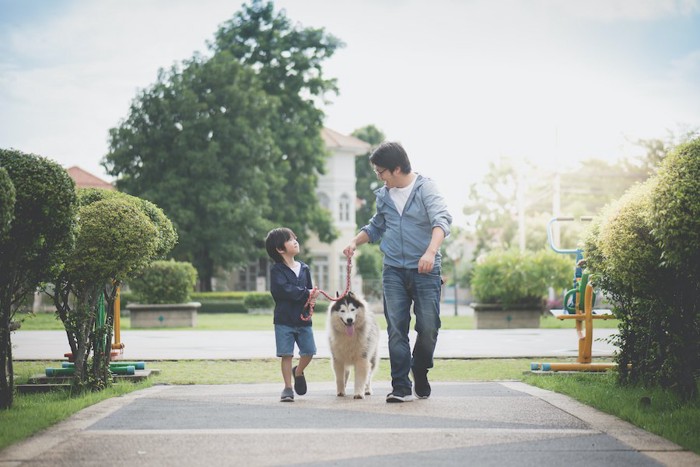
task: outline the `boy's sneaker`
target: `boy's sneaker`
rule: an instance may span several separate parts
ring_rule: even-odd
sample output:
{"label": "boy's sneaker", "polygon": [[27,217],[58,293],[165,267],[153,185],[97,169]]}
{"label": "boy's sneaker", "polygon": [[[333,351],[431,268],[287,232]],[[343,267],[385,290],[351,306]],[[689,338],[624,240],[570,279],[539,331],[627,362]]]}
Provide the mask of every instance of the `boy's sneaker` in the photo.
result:
{"label": "boy's sneaker", "polygon": [[296,376],[296,372],[297,366],[292,368],[292,374],[294,381],[294,390],[298,395],[302,395],[306,394],[307,390],[307,386],[305,378],[302,372],[302,376]]}
{"label": "boy's sneaker", "polygon": [[292,389],[290,388],[286,388],[282,391],[281,398],[281,402],[294,402],[294,393]]}
{"label": "boy's sneaker", "polygon": [[412,371],[414,379],[414,383],[416,396],[420,399],[427,399],[431,394],[431,387],[427,377],[428,369],[419,369],[413,368]]}
{"label": "boy's sneaker", "polygon": [[413,396],[409,388],[408,390],[401,388],[396,388],[386,396],[386,403],[397,403],[408,402],[413,400]]}

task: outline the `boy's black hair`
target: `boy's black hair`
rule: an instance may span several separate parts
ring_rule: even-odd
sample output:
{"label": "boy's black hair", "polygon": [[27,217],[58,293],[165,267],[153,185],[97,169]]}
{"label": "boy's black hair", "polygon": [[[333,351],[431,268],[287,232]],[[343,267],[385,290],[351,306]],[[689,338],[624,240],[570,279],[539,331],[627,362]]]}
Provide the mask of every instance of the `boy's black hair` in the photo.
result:
{"label": "boy's black hair", "polygon": [[296,237],[293,231],[288,228],[282,227],[271,230],[267,235],[265,242],[267,252],[271,259],[277,263],[280,263],[284,261],[278,250],[280,249],[284,250],[284,244],[289,240]]}
{"label": "boy's black hair", "polygon": [[383,142],[373,151],[369,159],[371,163],[376,166],[385,168],[393,171],[398,167],[400,168],[402,173],[407,174],[411,172],[411,163],[405,150],[399,142]]}

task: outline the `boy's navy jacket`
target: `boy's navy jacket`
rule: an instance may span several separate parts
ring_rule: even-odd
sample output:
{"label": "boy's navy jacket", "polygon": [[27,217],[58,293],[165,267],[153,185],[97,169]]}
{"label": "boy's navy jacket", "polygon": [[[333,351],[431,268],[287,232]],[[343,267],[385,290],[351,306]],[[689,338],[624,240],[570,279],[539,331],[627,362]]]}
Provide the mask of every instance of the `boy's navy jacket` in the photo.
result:
{"label": "boy's navy jacket", "polygon": [[300,316],[304,311],[304,307],[309,296],[309,290],[313,288],[309,266],[302,262],[298,261],[301,265],[300,273],[298,277],[285,263],[276,263],[271,266],[270,274],[271,280],[270,291],[275,301],[274,318],[274,324],[278,324],[290,326],[312,326],[312,320],[303,321]]}

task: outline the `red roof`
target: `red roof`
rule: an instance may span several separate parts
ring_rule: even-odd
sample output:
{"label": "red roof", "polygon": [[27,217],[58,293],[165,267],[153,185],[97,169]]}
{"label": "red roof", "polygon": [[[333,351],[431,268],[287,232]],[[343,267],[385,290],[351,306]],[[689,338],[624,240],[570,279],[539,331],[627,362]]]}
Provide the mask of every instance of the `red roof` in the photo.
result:
{"label": "red roof", "polygon": [[77,166],[74,166],[67,169],[68,174],[74,181],[78,188],[99,188],[109,190],[115,190],[114,186],[109,183],[86,171]]}
{"label": "red roof", "polygon": [[328,148],[339,148],[355,150],[360,154],[367,153],[371,149],[371,145],[355,137],[342,134],[328,128],[324,127],[321,132],[322,139]]}

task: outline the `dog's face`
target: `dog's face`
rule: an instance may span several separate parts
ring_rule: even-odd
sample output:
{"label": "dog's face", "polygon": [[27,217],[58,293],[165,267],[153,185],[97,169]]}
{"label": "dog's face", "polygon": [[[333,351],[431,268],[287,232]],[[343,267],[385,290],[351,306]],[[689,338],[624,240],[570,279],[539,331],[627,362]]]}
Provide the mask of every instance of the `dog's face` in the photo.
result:
{"label": "dog's face", "polygon": [[358,320],[362,320],[362,313],[364,313],[364,303],[360,300],[350,291],[346,296],[332,304],[330,310],[330,319],[334,320],[331,324],[338,329],[344,327],[347,335],[351,336],[353,335],[355,326],[358,322]]}

